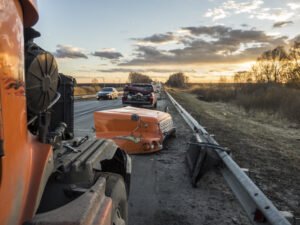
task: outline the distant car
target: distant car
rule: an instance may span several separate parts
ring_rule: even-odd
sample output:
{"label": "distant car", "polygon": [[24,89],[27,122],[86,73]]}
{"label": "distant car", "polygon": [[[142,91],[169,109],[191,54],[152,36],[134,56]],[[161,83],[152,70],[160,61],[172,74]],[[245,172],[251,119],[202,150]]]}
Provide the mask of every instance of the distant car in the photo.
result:
{"label": "distant car", "polygon": [[157,97],[154,90],[154,86],[152,84],[138,83],[134,83],[127,86],[125,86],[123,95],[122,100],[123,105],[143,106],[150,106],[154,108],[157,108]]}
{"label": "distant car", "polygon": [[115,88],[111,87],[105,87],[100,91],[98,92],[96,96],[97,100],[106,99],[117,99],[119,94],[117,90]]}
{"label": "distant car", "polygon": [[152,82],[153,87],[154,85],[154,90],[156,91],[154,91],[158,100],[162,99],[161,98],[162,88],[162,84],[159,82]]}
{"label": "distant car", "polygon": [[152,82],[152,84],[155,88],[155,92],[160,93],[161,93],[162,89],[162,85],[161,82]]}
{"label": "distant car", "polygon": [[127,106],[122,108],[99,111],[95,112],[94,115],[96,134],[97,138],[108,138],[114,140],[118,146],[129,154],[149,153],[159,151],[163,149],[163,143],[166,138],[174,136],[176,132],[172,118],[169,113],[149,109],[139,108]]}

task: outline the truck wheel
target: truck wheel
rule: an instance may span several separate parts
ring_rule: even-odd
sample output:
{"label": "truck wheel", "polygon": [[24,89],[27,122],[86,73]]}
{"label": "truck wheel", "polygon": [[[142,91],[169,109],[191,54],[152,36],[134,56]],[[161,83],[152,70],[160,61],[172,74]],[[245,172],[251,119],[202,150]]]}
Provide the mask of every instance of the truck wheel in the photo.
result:
{"label": "truck wheel", "polygon": [[112,213],[111,217],[112,225],[127,225],[128,221],[128,212],[127,197],[125,184],[123,179],[121,175],[111,173],[107,176],[106,183],[106,187],[105,194],[112,199]]}
{"label": "truck wheel", "polygon": [[153,106],[153,108],[157,108],[157,101]]}

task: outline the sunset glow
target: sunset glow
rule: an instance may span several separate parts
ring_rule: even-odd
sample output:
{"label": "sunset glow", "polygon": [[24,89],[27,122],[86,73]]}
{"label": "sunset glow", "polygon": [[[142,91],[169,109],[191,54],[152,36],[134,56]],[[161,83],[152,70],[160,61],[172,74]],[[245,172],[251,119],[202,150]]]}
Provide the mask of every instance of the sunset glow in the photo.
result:
{"label": "sunset glow", "polygon": [[96,78],[105,82],[126,82],[129,72],[134,71],[149,75],[156,80],[165,81],[170,74],[177,72],[182,72],[189,76],[191,82],[215,82],[222,76],[230,78],[235,72],[250,69],[259,55],[265,51],[280,46],[288,46],[300,38],[299,32],[300,22],[300,4],[298,0],[224,0],[184,1],[180,0],[164,1],[159,0],[145,1],[132,0],[126,1],[117,0],[104,2],[95,0],[84,1],[73,0],[71,5],[68,0],[39,0],[40,20],[35,28],[43,34],[37,41],[43,48],[51,52],[56,56],[59,66],[60,72],[77,77],[79,82],[90,82],[91,79]]}

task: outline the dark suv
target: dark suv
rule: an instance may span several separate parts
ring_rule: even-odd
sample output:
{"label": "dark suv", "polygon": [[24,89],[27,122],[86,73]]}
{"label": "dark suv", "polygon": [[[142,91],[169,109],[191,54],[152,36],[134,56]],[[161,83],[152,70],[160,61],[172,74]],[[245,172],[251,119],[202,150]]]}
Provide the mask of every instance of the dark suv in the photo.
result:
{"label": "dark suv", "polygon": [[155,108],[157,107],[157,98],[154,92],[154,88],[153,85],[149,84],[141,83],[132,83],[132,84],[125,86],[123,95],[122,102],[125,105],[132,105],[147,106],[151,106]]}

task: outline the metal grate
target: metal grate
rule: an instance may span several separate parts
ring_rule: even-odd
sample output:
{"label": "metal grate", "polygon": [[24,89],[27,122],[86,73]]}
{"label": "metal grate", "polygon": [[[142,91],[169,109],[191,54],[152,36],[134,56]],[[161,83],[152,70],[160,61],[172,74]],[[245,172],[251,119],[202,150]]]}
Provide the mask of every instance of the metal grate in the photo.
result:
{"label": "metal grate", "polygon": [[173,130],[174,125],[173,127],[173,120],[171,118],[167,118],[169,119],[166,119],[160,122],[159,125],[160,129],[163,134],[168,133],[172,128]]}

